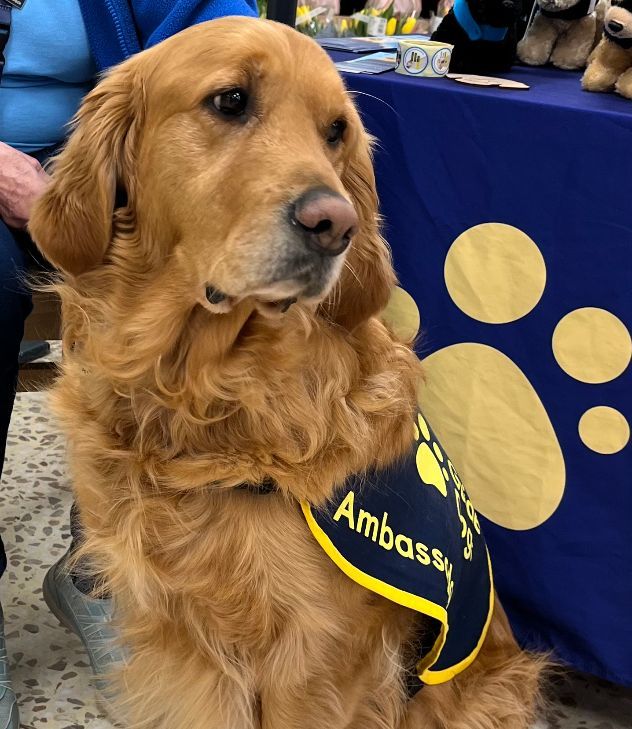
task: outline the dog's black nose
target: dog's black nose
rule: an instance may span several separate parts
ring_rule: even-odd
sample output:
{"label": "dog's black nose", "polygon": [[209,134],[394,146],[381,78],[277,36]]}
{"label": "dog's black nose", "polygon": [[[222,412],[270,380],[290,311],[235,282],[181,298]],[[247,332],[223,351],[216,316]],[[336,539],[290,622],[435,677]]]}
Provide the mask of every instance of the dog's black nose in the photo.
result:
{"label": "dog's black nose", "polygon": [[612,33],[617,33],[621,32],[624,28],[623,24],[615,20],[611,20],[607,22],[608,28]]}
{"label": "dog's black nose", "polygon": [[340,195],[328,188],[315,188],[303,194],[293,205],[292,221],[306,233],[305,239],[309,247],[324,255],[337,256],[344,252],[357,231],[359,220],[353,205]]}

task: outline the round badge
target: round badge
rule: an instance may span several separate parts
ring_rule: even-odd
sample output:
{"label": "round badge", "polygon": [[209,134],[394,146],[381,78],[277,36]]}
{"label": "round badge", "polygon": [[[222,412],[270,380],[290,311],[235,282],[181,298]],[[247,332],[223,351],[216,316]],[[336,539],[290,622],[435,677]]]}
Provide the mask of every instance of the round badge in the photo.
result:
{"label": "round badge", "polygon": [[424,71],[428,64],[428,55],[424,50],[418,47],[411,47],[406,50],[403,56],[403,66],[407,73],[414,75],[418,75]]}
{"label": "round badge", "polygon": [[447,72],[451,58],[451,52],[445,48],[438,51],[432,58],[432,67],[435,73],[439,75],[443,75]]}

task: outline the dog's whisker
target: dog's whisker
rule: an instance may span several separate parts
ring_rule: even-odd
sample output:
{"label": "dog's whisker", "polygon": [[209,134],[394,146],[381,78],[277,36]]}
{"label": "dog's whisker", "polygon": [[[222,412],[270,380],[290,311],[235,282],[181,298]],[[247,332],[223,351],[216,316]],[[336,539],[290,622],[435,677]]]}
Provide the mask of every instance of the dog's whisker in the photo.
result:
{"label": "dog's whisker", "polygon": [[347,261],[345,261],[345,266],[349,272],[353,275],[357,282],[361,285],[362,283],[360,278],[356,272],[351,264]]}
{"label": "dog's whisker", "polygon": [[349,93],[353,96],[357,95],[361,95],[372,99],[379,102],[385,106],[391,111],[399,118],[402,118],[400,113],[392,106],[383,99],[372,94],[367,93],[356,90],[350,90]]}

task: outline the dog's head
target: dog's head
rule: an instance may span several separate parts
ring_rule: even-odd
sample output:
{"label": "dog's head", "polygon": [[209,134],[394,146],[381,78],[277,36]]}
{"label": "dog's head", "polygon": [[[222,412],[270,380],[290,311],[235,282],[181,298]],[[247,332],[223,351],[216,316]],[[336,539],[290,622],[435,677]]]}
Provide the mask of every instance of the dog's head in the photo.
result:
{"label": "dog's head", "polygon": [[472,10],[472,14],[479,23],[490,25],[496,27],[511,27],[516,23],[522,11],[522,0],[470,0]]}
{"label": "dog's head", "polygon": [[310,39],[282,25],[255,19],[227,18],[193,27],[114,68],[83,101],[69,142],[54,163],[52,183],[33,211],[29,230],[46,257],[75,281],[103,267],[120,271],[119,280],[144,285],[156,297],[156,282],[167,273],[182,306],[202,306],[218,316],[247,299],[263,314],[278,315],[296,299],[319,310],[349,330],[384,307],[393,281],[389,255],[378,229],[377,204],[368,137],[339,76],[326,54]]}
{"label": "dog's head", "polygon": [[605,15],[605,23],[604,23],[606,35],[619,44],[627,48],[632,47],[632,0],[613,0]]}

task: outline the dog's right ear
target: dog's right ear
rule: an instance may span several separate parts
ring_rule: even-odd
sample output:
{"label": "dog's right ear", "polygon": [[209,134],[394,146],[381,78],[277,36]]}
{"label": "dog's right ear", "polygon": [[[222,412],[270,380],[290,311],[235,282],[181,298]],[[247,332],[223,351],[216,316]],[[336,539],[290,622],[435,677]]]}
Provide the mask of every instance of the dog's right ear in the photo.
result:
{"label": "dog's right ear", "polygon": [[62,271],[76,276],[96,266],[102,261],[112,237],[112,222],[117,188],[123,187],[130,202],[134,195],[134,172],[138,133],[142,121],[144,102],[141,84],[135,82],[133,65],[129,61],[111,71],[85,98],[73,121],[73,131],[63,150],[54,158],[51,184],[34,205],[28,227],[31,235],[46,258]]}
{"label": "dog's right ear", "polygon": [[353,148],[346,168],[342,175],[342,183],[352,199],[360,221],[359,232],[353,239],[335,291],[321,306],[332,321],[351,332],[360,324],[383,311],[387,304],[396,281],[389,249],[380,233],[378,203],[371,149],[372,141],[363,128]]}

